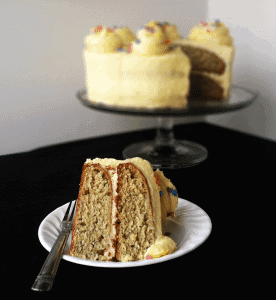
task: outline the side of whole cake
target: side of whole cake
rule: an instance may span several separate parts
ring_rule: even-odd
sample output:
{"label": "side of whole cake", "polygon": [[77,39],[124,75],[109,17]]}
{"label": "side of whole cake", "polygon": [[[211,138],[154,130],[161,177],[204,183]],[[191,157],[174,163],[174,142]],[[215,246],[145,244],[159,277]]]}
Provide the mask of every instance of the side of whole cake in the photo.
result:
{"label": "side of whole cake", "polygon": [[162,235],[161,205],[160,196],[160,188],[156,182],[155,174],[149,162],[137,157],[125,160],[105,159],[96,158],[95,160],[87,159],[83,167],[74,223],[72,234],[72,240],[69,255],[81,258],[103,261],[131,261],[155,258],[174,252],[176,249],[176,243],[171,239]]}
{"label": "side of whole cake", "polygon": [[191,30],[188,38],[180,39],[175,41],[173,45],[180,46],[182,50],[189,58],[191,62],[192,68],[190,76],[190,91],[189,98],[193,99],[210,100],[221,100],[229,98],[231,94],[233,63],[235,51],[234,43],[227,27],[220,21],[207,23],[201,22],[201,24],[194,26]]}
{"label": "side of whole cake", "polygon": [[189,91],[189,77],[191,66],[189,59],[178,47],[171,47],[171,41],[168,37],[164,28],[155,24],[151,26],[144,25],[138,30],[135,42],[131,43],[133,37],[128,30],[118,29],[113,30],[102,26],[98,26],[93,28],[90,35],[86,37],[85,42],[87,46],[84,50],[83,54],[86,76],[87,95],[89,100],[98,103],[114,106],[149,108],[179,108],[187,106],[187,98]]}

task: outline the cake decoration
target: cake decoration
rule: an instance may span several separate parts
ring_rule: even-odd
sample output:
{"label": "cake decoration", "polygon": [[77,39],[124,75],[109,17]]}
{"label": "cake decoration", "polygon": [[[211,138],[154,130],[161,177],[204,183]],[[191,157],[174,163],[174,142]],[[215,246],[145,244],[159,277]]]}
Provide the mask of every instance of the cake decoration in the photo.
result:
{"label": "cake decoration", "polygon": [[116,51],[122,52],[126,52],[128,51],[124,48],[120,47],[116,49],[118,50]]}
{"label": "cake decoration", "polygon": [[169,46],[171,42],[165,31],[161,27],[156,24],[156,22],[150,22],[150,23],[143,27],[139,29],[137,33],[137,38],[142,42],[138,43],[134,43],[133,48],[133,53],[144,56],[161,55],[163,55],[167,53],[171,50]]}
{"label": "cake decoration", "polygon": [[169,187],[167,187],[167,191],[173,195],[174,196],[178,195],[177,194],[177,190]]}
{"label": "cake decoration", "polygon": [[172,195],[175,196],[177,195],[177,190],[175,188],[172,192]]}
{"label": "cake decoration", "polygon": [[87,47],[86,46],[87,51],[94,53],[112,53],[117,51],[117,49],[123,47],[124,45],[123,41],[120,36],[114,33],[114,29],[109,28],[101,25],[99,25],[92,28],[91,33],[90,35],[86,36],[84,41]]}
{"label": "cake decoration", "polygon": [[173,189],[169,187],[167,187],[167,190],[170,194],[173,190]]}
{"label": "cake decoration", "polygon": [[133,44],[130,44],[128,48],[128,53],[131,53],[133,49]]}
{"label": "cake decoration", "polygon": [[[201,21],[200,20],[201,24],[197,25],[192,28],[189,34],[189,39],[201,42],[217,43],[218,44],[226,46],[233,46],[233,40],[231,36],[228,28],[221,22],[215,22],[205,23]],[[208,29],[211,32],[207,32]]]}
{"label": "cake decoration", "polygon": [[125,27],[117,28],[116,28],[114,32],[121,38],[124,44],[123,48],[124,47],[127,51],[129,47],[131,43],[132,43],[136,40],[136,36],[135,35],[132,31],[128,26],[123,26]]}

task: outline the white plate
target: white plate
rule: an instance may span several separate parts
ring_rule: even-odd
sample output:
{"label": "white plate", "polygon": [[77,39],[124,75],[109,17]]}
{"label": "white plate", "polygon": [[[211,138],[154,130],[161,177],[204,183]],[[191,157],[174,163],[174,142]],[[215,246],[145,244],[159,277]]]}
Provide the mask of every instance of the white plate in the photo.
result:
{"label": "white plate", "polygon": [[[181,256],[193,250],[202,244],[207,239],[211,232],[212,226],[211,220],[204,210],[203,210],[198,206],[186,200],[179,198],[178,208],[175,211],[175,218],[167,218],[167,224],[163,228],[163,233],[167,232],[171,233],[170,237],[177,243],[177,250],[173,253],[156,259],[125,262],[96,261],[69,256],[69,252],[71,241],[71,233],[69,236],[62,258],[71,262],[84,265],[98,267],[132,267],[141,266],[158,263],[173,259]],[[39,239],[44,248],[48,251],[50,251],[60,231],[59,225],[70,202],[56,209],[45,218],[40,225],[38,232]]]}

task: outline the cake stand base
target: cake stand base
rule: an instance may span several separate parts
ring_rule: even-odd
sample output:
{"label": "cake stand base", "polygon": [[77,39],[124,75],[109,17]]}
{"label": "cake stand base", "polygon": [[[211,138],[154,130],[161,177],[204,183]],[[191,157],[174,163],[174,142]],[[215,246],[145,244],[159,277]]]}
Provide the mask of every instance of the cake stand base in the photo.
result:
{"label": "cake stand base", "polygon": [[184,168],[188,167],[193,166],[202,162],[207,158],[208,154],[207,149],[203,146],[197,143],[184,140],[174,140],[174,143],[171,145],[163,145],[157,146],[154,141],[147,141],[133,144],[124,149],[123,154],[124,159],[136,157],[140,157],[144,159],[149,161],[154,169],[173,169]]}

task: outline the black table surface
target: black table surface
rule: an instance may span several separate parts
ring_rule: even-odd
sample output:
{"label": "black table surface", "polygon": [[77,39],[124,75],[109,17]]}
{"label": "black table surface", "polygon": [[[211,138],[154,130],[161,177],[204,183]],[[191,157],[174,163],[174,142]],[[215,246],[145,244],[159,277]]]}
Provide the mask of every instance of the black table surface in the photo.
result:
{"label": "black table surface", "polygon": [[[205,146],[209,153],[207,160],[197,166],[176,170],[163,170],[165,175],[176,185],[180,197],[198,205],[208,214],[212,222],[212,230],[208,239],[196,249],[178,258],[165,262],[142,267],[128,268],[104,268],[84,266],[61,260],[52,291],[48,293],[31,292],[31,287],[45,260],[48,253],[39,242],[38,229],[41,222],[48,214],[58,207],[77,197],[82,166],[86,158],[109,158],[122,159],[122,150],[131,143],[154,139],[155,130],[145,130],[76,141],[44,147],[23,153],[0,156],[1,176],[1,224],[2,250],[1,269],[3,281],[1,294],[8,298],[13,295],[35,297],[59,295],[84,297],[84,293],[88,292],[91,297],[95,297],[97,291],[102,295],[142,295],[143,297],[156,294],[158,287],[164,297],[171,297],[179,290],[183,296],[190,290],[194,296],[190,299],[202,299],[202,295],[222,299],[226,296],[236,295],[239,290],[239,299],[251,292],[254,284],[254,294],[258,288],[254,283],[256,266],[261,267],[263,263],[257,258],[257,254],[252,257],[258,246],[261,239],[262,230],[258,230],[259,217],[268,213],[273,202],[268,195],[274,190],[275,180],[274,172],[276,165],[276,142],[206,123],[175,125],[175,138],[198,142]],[[264,297],[265,288],[262,299],[276,299]],[[243,279],[253,277],[249,282]],[[150,288],[150,292],[145,292],[145,288]]]}

